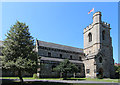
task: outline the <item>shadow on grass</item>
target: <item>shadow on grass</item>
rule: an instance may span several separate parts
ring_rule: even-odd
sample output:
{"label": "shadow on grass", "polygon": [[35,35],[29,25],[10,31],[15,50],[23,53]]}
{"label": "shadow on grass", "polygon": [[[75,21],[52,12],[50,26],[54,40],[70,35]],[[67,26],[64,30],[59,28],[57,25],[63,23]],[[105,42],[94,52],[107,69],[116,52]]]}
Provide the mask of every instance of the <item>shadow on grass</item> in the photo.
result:
{"label": "shadow on grass", "polygon": [[[50,82],[46,82],[36,81],[32,82],[34,81],[29,82],[31,81],[27,82],[24,82],[23,85],[104,85],[102,84],[79,84],[73,83],[75,84],[69,83],[62,83]],[[19,82],[11,82],[7,83],[2,83],[2,85],[21,85],[21,83]]]}
{"label": "shadow on grass", "polygon": [[2,80],[2,83],[13,82],[16,80],[14,79],[0,79],[1,82]]}
{"label": "shadow on grass", "polygon": [[13,85],[11,84],[16,85],[13,83],[16,83],[14,79],[0,79],[1,82],[2,80],[2,85]]}

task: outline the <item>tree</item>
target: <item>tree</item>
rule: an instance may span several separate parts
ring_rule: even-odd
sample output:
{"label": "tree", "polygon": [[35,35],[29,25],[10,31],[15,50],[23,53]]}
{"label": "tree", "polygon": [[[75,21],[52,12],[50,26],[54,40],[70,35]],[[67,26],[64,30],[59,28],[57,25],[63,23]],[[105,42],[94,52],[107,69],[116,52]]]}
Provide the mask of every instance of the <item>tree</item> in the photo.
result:
{"label": "tree", "polygon": [[115,66],[115,72],[120,74],[120,66]]}
{"label": "tree", "polygon": [[33,72],[31,71],[36,70],[37,60],[36,61],[37,57],[36,52],[34,50],[34,40],[32,36],[30,34],[28,26],[27,27],[25,23],[20,23],[22,22],[17,21],[15,25],[12,26],[5,36],[6,36],[6,40],[5,38],[3,45],[4,45],[4,47],[2,51],[3,55],[5,56],[3,64],[3,68],[12,70],[13,72],[14,70],[18,72],[18,76],[21,82],[23,82],[22,76],[22,72],[24,71]]}
{"label": "tree", "polygon": [[116,78],[120,78],[120,65],[116,66],[114,66],[115,70]]}
{"label": "tree", "polygon": [[64,61],[59,64],[59,65],[52,69],[55,71],[60,72],[60,74],[64,74],[64,76],[62,75],[64,78],[65,80],[67,77],[67,73],[73,73],[78,72],[78,68],[75,64],[69,63],[71,62],[67,59],[64,60]]}

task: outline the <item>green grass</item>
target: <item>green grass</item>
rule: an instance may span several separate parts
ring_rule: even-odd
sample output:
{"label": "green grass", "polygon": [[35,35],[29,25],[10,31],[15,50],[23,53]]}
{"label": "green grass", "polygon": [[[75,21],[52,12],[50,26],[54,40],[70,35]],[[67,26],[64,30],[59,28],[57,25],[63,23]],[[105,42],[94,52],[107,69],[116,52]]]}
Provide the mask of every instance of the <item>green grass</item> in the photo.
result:
{"label": "green grass", "polygon": [[[39,80],[63,80],[63,78],[37,78]],[[2,79],[19,79],[19,77],[2,77]],[[31,77],[23,77],[23,79],[36,79],[32,77]],[[0,76],[0,78],[1,78],[1,77]]]}
{"label": "green grass", "polygon": [[106,78],[102,79],[94,78],[69,78],[67,79],[74,80],[82,80],[91,81],[95,81],[108,82],[113,82],[118,83],[118,79],[114,79]]}
{"label": "green grass", "polygon": [[113,82],[118,83],[118,79],[113,79],[107,78],[101,79],[93,78],[95,79],[91,78],[86,78],[86,80],[91,81],[96,81],[109,82]]}
{"label": "green grass", "polygon": [[[19,77],[0,77],[0,78],[5,79],[19,79]],[[32,77],[23,77],[23,79],[35,79]]]}
{"label": "green grass", "polygon": [[[37,78],[39,80],[63,80],[63,78]],[[87,78],[67,78],[67,80],[85,80]],[[19,77],[2,77],[2,79],[19,79]],[[36,79],[32,77],[31,77],[23,77],[23,79]]]}
{"label": "green grass", "polygon": [[[92,78],[67,78],[67,80],[79,80],[92,81],[96,81],[109,82],[113,82],[118,83],[118,79],[114,79],[106,78],[102,79]],[[38,78],[38,80],[63,80],[63,78]],[[2,77],[2,79],[19,79],[19,77]],[[35,79],[32,77],[23,77],[23,79]]]}

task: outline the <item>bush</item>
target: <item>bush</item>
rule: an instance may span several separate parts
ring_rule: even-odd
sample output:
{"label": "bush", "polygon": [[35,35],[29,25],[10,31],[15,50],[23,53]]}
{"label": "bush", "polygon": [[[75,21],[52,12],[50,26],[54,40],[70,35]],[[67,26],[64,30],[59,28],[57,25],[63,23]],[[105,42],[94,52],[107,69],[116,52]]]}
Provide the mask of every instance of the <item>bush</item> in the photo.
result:
{"label": "bush", "polygon": [[34,79],[38,78],[37,74],[35,73],[34,72],[33,77]]}
{"label": "bush", "polygon": [[102,75],[98,75],[97,78],[99,79],[103,79],[103,76]]}

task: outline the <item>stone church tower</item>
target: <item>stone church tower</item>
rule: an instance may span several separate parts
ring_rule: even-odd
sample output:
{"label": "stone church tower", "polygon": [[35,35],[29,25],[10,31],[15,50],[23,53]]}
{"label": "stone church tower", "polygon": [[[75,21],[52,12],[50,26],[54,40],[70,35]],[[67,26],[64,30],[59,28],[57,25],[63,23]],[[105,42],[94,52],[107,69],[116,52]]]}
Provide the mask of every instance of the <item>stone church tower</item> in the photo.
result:
{"label": "stone church tower", "polygon": [[114,64],[113,55],[112,38],[110,36],[110,24],[104,23],[106,22],[101,21],[101,12],[97,12],[93,14],[93,23],[88,26],[85,28],[83,33],[84,35],[84,46],[85,60],[83,61],[85,65],[85,71],[86,77],[90,77],[94,78],[98,76],[99,75],[103,76],[104,77],[114,77]]}

